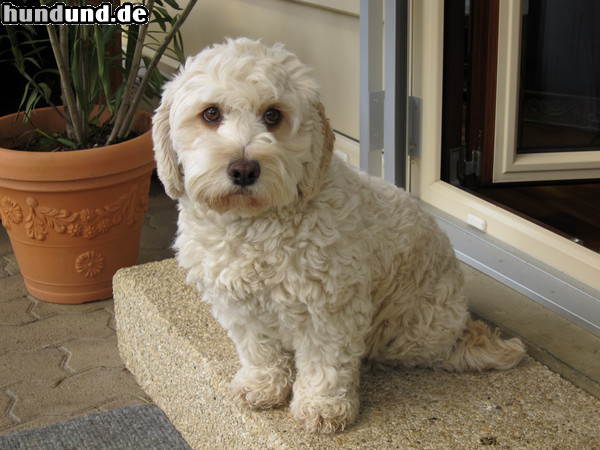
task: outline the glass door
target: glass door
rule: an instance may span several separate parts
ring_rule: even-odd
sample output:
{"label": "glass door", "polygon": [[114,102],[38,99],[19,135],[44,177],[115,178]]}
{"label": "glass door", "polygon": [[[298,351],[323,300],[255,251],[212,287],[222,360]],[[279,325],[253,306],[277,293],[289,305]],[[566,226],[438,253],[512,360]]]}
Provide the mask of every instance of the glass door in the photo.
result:
{"label": "glass door", "polygon": [[[594,159],[595,149],[571,152],[516,153],[517,138],[522,1],[512,0],[416,0],[411,2],[409,94],[421,100],[420,152],[410,156],[410,192],[428,205],[451,236],[457,252],[465,262],[547,306],[585,324],[590,317],[598,318],[600,281],[600,254],[518,213],[484,197],[461,183],[468,177],[480,183],[483,174],[493,181],[494,150],[500,146],[495,134],[504,132],[505,124],[509,124],[513,134],[512,146],[513,160],[561,155],[568,155],[570,165],[554,163],[553,169],[546,172],[590,171],[590,178],[600,178],[600,159]],[[549,287],[555,282],[572,286],[568,294],[559,294],[555,287]],[[499,105],[512,105],[513,110],[509,115]],[[508,41],[515,44],[516,52],[508,52]],[[600,323],[595,319],[590,329],[600,330]],[[577,160],[581,154],[589,158],[585,164]],[[590,216],[590,210],[580,209],[582,216]],[[487,190],[499,190],[504,188],[496,185]],[[535,276],[524,268],[535,268]],[[554,183],[552,187],[562,187],[565,183]],[[537,206],[536,197],[531,197],[533,206]],[[514,259],[507,258],[503,252],[510,254]],[[492,158],[486,158],[491,148]]]}
{"label": "glass door", "polygon": [[593,0],[445,0],[444,5],[444,115],[442,179],[455,184],[485,186],[502,183],[567,180],[600,179],[600,27],[600,2]]}

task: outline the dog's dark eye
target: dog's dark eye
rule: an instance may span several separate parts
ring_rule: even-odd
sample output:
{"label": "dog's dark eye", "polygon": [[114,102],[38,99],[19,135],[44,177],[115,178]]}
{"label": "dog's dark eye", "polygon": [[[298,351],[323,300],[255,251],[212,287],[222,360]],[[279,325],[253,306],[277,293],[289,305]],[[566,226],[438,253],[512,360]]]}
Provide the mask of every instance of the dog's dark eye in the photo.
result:
{"label": "dog's dark eye", "polygon": [[217,107],[211,106],[202,112],[201,116],[204,121],[210,124],[216,124],[220,122],[221,120],[221,115],[219,110]]}
{"label": "dog's dark eye", "polygon": [[270,108],[272,109],[267,110],[263,116],[263,119],[266,124],[271,127],[278,125],[281,120],[281,112],[274,108]]}

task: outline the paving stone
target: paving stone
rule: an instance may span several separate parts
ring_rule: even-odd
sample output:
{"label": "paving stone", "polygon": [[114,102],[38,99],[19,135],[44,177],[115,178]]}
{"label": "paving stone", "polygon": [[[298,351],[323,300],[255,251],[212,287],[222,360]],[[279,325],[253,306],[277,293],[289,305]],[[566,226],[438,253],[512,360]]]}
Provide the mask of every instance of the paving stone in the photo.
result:
{"label": "paving stone", "polygon": [[13,401],[4,391],[0,391],[0,432],[5,429],[16,425],[18,424],[9,417],[8,412],[10,408],[13,403]]}
{"label": "paving stone", "polygon": [[141,247],[141,250],[159,250],[157,251],[171,250],[173,244],[175,239],[175,234],[166,231],[164,232],[160,232],[154,229],[147,227],[142,230],[142,236],[146,243]]}
{"label": "paving stone", "polygon": [[169,248],[170,249],[141,249],[138,258],[138,264],[143,264],[156,261],[173,258],[175,254],[173,250]]}
{"label": "paving stone", "polygon": [[163,189],[160,183],[154,184],[153,182],[149,198],[149,208],[146,214],[151,214],[157,210],[166,209],[177,209],[176,202],[170,198],[165,194]]}
{"label": "paving stone", "polygon": [[148,221],[142,229],[142,243],[141,247],[145,249],[167,249],[171,247],[176,236],[177,224],[177,211],[165,210],[160,212],[160,214],[150,214],[147,218]]}
{"label": "paving stone", "polygon": [[123,363],[119,355],[117,345],[117,337],[114,335],[104,339],[78,339],[63,343],[62,346],[69,354],[69,358],[66,362],[66,367],[76,373],[79,373],[97,367],[105,367],[120,368],[124,367]]}
{"label": "paving stone", "polygon": [[[140,389],[139,395],[135,395],[125,398],[121,398],[108,402],[97,407],[93,409],[90,413],[108,411],[126,406],[139,405],[137,404],[150,405],[154,405],[153,401],[147,396],[147,394]],[[129,376],[133,377],[132,375]]]}
{"label": "paving stone", "polygon": [[68,377],[59,383],[47,382],[23,381],[10,387],[18,399],[12,410],[21,423],[26,423],[42,415],[53,416],[74,416],[102,405],[119,399],[130,402],[135,401],[137,397],[144,395],[129,373],[119,368],[98,368]]}
{"label": "paving stone", "polygon": [[6,421],[7,426],[4,430],[2,426],[3,422],[0,418],[0,433],[11,433],[19,431],[41,427],[83,416],[121,408],[127,406],[153,404],[149,399],[146,399],[142,396],[136,397],[125,397],[111,401],[107,403],[79,411],[76,413],[70,412],[59,414],[51,414],[44,412],[40,415],[24,423],[19,423],[12,421],[7,417]]}
{"label": "paving stone", "polygon": [[57,348],[42,348],[32,352],[17,352],[7,353],[0,356],[0,388],[4,389],[23,380],[54,382],[70,374],[61,367],[67,355]]}
{"label": "paving stone", "polygon": [[17,262],[15,255],[11,253],[2,256],[2,258],[6,261],[6,265],[3,267],[3,271],[9,275],[16,275],[20,274],[20,269]]}
{"label": "paving stone", "polygon": [[7,265],[8,265],[8,261],[1,256],[0,257],[0,279],[6,277],[10,276],[8,272],[4,270]]}
{"label": "paving stone", "polygon": [[[145,223],[142,232],[142,249],[170,249],[174,240],[177,228],[178,211],[175,202],[168,197],[164,192],[161,185],[157,182],[153,186],[149,202],[149,209],[145,217]],[[152,195],[153,191],[157,195]]]}
{"label": "paving stone", "polygon": [[19,297],[23,297],[27,295],[27,291],[24,284],[22,276],[20,274],[14,275],[10,275],[8,274],[4,277],[0,277],[0,302],[8,301]]}
{"label": "paving stone", "polygon": [[6,428],[0,428],[0,433],[7,434],[24,430],[36,428],[48,425],[59,422],[65,421],[75,417],[73,414],[62,414],[60,415],[45,415],[39,416],[31,420],[24,423],[20,421],[16,422],[12,421]]}
{"label": "paving stone", "polygon": [[42,319],[48,318],[57,315],[61,315],[80,314],[104,309],[107,303],[112,302],[112,300],[105,300],[80,304],[58,304],[41,301],[32,297],[30,297],[34,305],[31,314],[35,317]]}
{"label": "paving stone", "polygon": [[32,304],[26,296],[22,297],[0,302],[0,326],[15,326],[27,324],[36,320],[33,316],[29,314],[29,310],[32,308]]}
{"label": "paving stone", "polygon": [[0,255],[5,255],[9,253],[12,253],[12,247],[6,230],[4,227],[0,226]]}
{"label": "paving stone", "polygon": [[66,341],[76,338],[105,338],[110,336],[115,332],[108,327],[110,315],[102,309],[97,311],[57,315],[33,322],[19,327],[15,327],[0,340],[0,355],[10,352],[22,352],[33,351],[44,346],[54,347]]}
{"label": "paving stone", "polygon": [[111,299],[106,305],[104,309],[109,315],[110,318],[108,323],[108,327],[116,333],[116,320],[115,316],[114,303]]}
{"label": "paving stone", "polygon": [[167,206],[149,211],[146,216],[150,219],[149,222],[152,227],[156,229],[168,231],[176,231],[178,218],[178,208],[174,205],[167,205]]}

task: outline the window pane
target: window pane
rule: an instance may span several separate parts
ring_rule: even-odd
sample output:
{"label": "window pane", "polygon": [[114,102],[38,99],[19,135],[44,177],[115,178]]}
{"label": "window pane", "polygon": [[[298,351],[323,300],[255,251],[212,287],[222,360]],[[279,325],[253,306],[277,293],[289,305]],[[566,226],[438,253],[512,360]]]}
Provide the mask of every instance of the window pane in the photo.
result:
{"label": "window pane", "polygon": [[518,128],[518,153],[595,150],[600,149],[600,3],[596,0],[523,0],[523,23],[521,49],[521,69]]}

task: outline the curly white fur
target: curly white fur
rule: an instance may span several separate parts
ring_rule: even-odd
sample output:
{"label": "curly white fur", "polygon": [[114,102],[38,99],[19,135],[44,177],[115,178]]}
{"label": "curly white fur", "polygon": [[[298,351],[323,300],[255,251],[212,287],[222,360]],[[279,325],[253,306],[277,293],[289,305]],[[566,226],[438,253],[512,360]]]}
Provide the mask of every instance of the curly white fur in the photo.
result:
{"label": "curly white fur", "polygon": [[[168,85],[154,119],[153,133],[159,175],[169,195],[179,200],[179,232],[175,244],[180,264],[188,270],[188,281],[196,284],[236,346],[242,366],[232,383],[233,397],[252,408],[269,408],[286,403],[292,391],[291,411],[296,420],[310,431],[332,432],[344,429],[358,417],[358,406],[359,366],[364,358],[385,363],[459,370],[507,369],[521,361],[525,348],[518,339],[503,341],[484,324],[470,320],[465,299],[461,294],[462,277],[449,241],[429,215],[405,191],[355,170],[333,154],[333,135],[319,100],[318,90],[306,67],[280,45],[269,48],[256,41],[238,39],[210,47],[188,61],[180,74]],[[233,161],[261,169],[248,175],[253,181],[240,182],[230,170]],[[275,109],[281,118],[273,125],[267,112]]]}

